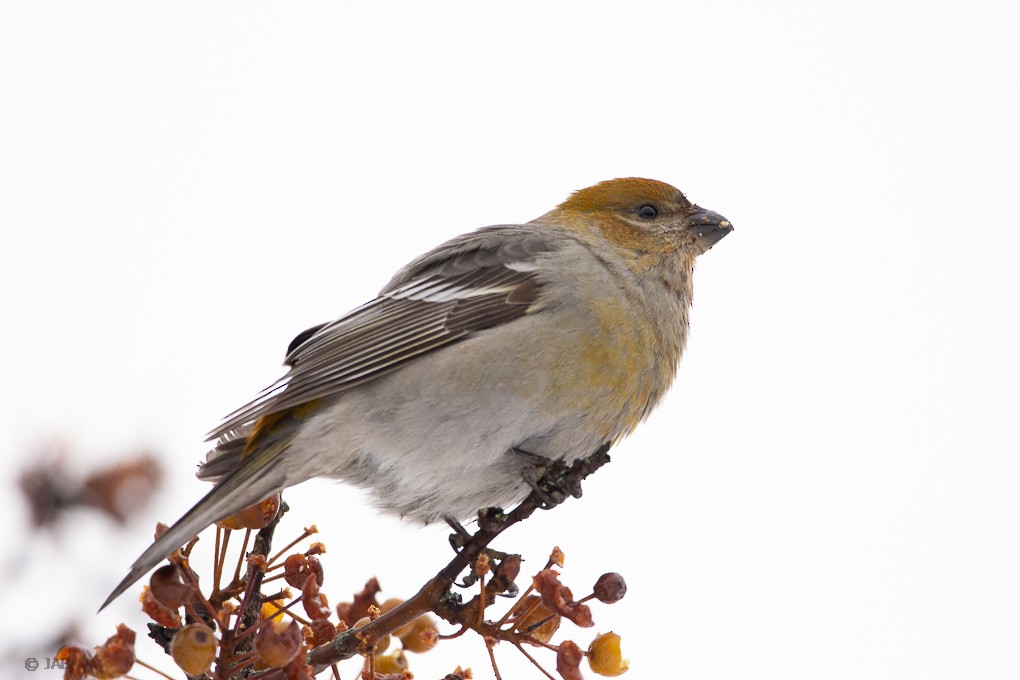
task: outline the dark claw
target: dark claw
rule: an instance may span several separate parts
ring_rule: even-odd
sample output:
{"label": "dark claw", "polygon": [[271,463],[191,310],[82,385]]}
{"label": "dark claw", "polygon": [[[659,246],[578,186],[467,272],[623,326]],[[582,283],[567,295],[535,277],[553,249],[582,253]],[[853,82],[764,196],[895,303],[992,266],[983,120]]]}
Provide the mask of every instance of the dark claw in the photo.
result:
{"label": "dark claw", "polygon": [[544,456],[538,455],[516,447],[512,447],[511,452],[520,457],[530,464],[537,468],[539,468],[550,462],[550,459]]}
{"label": "dark claw", "polygon": [[444,517],[444,519],[454,532],[449,537],[449,541],[455,552],[459,552],[471,537],[465,528],[455,519],[448,517]]}
{"label": "dark claw", "polygon": [[534,477],[530,472],[523,475],[524,480],[532,490],[532,495],[536,497],[540,502],[540,508],[546,510],[551,509],[562,503],[565,499],[560,493],[546,491]]}

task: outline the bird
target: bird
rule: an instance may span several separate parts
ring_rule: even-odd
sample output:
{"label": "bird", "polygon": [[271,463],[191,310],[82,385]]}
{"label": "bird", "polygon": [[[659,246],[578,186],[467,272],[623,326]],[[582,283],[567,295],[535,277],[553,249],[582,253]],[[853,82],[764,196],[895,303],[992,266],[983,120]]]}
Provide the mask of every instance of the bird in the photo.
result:
{"label": "bird", "polygon": [[224,419],[207,437],[214,444],[197,476],[214,484],[211,490],[140,555],[101,609],[201,530],[278,491],[314,477],[332,477],[369,491],[373,503],[384,512],[422,523],[466,520],[485,507],[509,507],[528,496],[530,474],[545,461],[572,461],[619,441],[641,422],[671,386],[687,340],[694,261],[734,229],[728,220],[691,202],[680,190],[661,181],[633,177],[608,180],[575,192],[554,209],[526,223],[489,226],[457,237],[418,257],[397,272],[376,298],[335,320],[301,331],[287,347],[284,376]]}

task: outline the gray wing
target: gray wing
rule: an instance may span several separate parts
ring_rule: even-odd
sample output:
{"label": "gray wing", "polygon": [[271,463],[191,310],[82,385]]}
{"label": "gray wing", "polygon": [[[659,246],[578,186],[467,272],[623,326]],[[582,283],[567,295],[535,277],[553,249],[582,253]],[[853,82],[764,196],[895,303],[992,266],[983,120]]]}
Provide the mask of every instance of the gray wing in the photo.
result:
{"label": "gray wing", "polygon": [[209,435],[209,439],[221,438],[221,446],[244,437],[248,425],[257,419],[339,392],[389,373],[414,358],[455,343],[479,331],[511,321],[527,313],[539,297],[541,285],[533,266],[533,256],[557,249],[557,237],[527,225],[490,227],[456,238],[410,263],[394,277],[377,298],[335,321],[312,328],[298,335],[289,347],[285,363],[291,368],[285,376],[261,392],[253,401],[231,414]]}

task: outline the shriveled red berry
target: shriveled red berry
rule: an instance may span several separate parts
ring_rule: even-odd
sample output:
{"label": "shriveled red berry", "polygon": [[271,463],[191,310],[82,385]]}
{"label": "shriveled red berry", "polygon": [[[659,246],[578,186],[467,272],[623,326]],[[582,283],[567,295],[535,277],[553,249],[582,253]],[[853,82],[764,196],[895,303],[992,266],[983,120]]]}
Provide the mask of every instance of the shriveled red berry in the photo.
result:
{"label": "shriveled red berry", "polygon": [[156,599],[150,587],[145,586],[139,600],[142,606],[142,610],[155,622],[159,625],[170,628],[178,628],[182,626],[182,621],[178,612],[167,607]]}
{"label": "shriveled red berry", "polygon": [[55,656],[56,660],[63,662],[65,680],[86,680],[93,655],[93,651],[79,644],[71,644],[63,646],[59,649]]}
{"label": "shriveled red berry", "polygon": [[193,589],[182,581],[178,567],[173,564],[167,564],[155,571],[150,578],[150,588],[155,599],[169,609],[176,610],[193,596]]}
{"label": "shriveled red berry", "polygon": [[306,613],[310,619],[314,620],[325,619],[330,615],[332,611],[329,606],[326,596],[319,589],[317,578],[311,577],[305,579],[304,585],[302,589],[302,604]]}
{"label": "shriveled red berry", "polygon": [[584,656],[579,647],[573,642],[568,640],[560,644],[557,650],[556,670],[564,680],[584,680],[579,668],[580,662]]}
{"label": "shriveled red berry", "polygon": [[567,618],[580,627],[590,627],[594,625],[590,609],[587,605],[573,600],[571,590],[562,584],[559,579],[559,573],[552,569],[546,569],[537,573],[533,578],[533,585],[545,604],[550,610]]}
{"label": "shriveled red berry", "polygon": [[325,619],[319,619],[311,622],[310,629],[312,633],[312,643],[317,646],[331,642],[336,636],[338,631],[335,625],[331,622]]}
{"label": "shriveled red berry", "polygon": [[602,602],[609,604],[617,602],[623,598],[627,591],[627,586],[624,579],[620,574],[613,572],[608,572],[599,577],[594,587],[594,593],[596,598]]}
{"label": "shriveled red berry", "polygon": [[288,556],[284,563],[284,577],[288,584],[296,588],[302,588],[309,575],[314,575],[319,586],[323,585],[324,573],[321,564],[317,557],[298,553]]}
{"label": "shriveled red berry", "polygon": [[274,668],[282,668],[295,658],[304,647],[300,627],[296,621],[292,620],[288,624],[283,622],[266,624],[260,628],[255,637],[255,648],[261,659]]}
{"label": "shriveled red berry", "polygon": [[89,674],[99,680],[109,680],[120,677],[128,673],[135,663],[134,646],[136,637],[135,632],[123,624],[118,624],[116,633],[112,636],[101,646],[97,648],[96,653],[90,664]]}

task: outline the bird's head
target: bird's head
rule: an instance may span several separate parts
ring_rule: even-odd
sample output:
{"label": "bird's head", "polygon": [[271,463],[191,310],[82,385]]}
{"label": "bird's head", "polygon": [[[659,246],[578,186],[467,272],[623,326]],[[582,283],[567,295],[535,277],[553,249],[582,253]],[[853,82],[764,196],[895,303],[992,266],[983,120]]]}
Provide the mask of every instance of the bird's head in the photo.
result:
{"label": "bird's head", "polygon": [[625,178],[606,181],[575,192],[554,210],[538,219],[557,222],[590,238],[601,238],[618,247],[640,255],[676,253],[693,257],[705,252],[733,229],[729,221],[718,214],[701,208],[691,202],[675,187],[659,181],[639,178]]}

